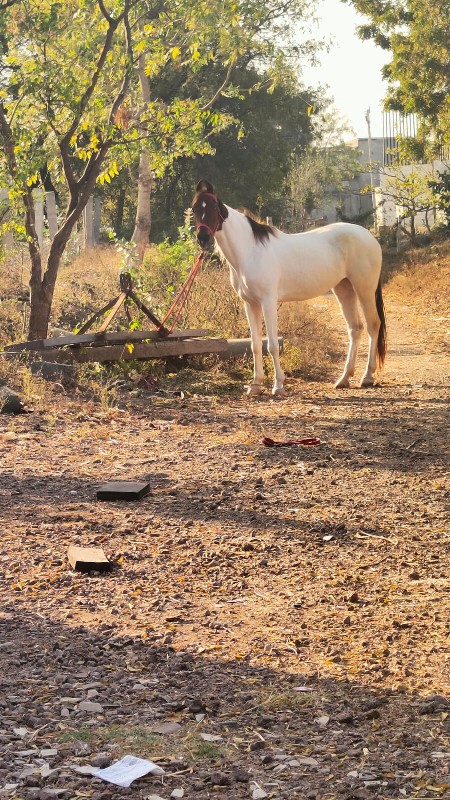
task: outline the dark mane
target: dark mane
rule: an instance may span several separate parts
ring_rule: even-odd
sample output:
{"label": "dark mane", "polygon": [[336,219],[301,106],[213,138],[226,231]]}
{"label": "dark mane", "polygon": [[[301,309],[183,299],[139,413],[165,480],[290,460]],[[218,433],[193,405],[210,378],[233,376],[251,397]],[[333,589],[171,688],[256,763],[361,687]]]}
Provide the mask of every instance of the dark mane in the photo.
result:
{"label": "dark mane", "polygon": [[270,225],[257,218],[256,216],[246,209],[243,209],[243,212],[249,223],[252,229],[255,239],[260,242],[264,242],[268,240],[271,235],[274,235],[274,228]]}

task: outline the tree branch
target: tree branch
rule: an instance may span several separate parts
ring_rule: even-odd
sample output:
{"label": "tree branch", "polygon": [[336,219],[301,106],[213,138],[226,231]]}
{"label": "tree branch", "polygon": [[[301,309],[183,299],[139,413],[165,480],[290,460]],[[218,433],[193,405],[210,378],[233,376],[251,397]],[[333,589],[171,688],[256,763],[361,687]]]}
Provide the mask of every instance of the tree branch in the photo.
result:
{"label": "tree branch", "polygon": [[111,49],[115,32],[118,26],[124,17],[128,12],[130,4],[130,0],[125,0],[124,10],[115,20],[108,14],[104,5],[103,0],[97,0],[101,12],[108,23],[108,28],[106,32],[104,43],[89,85],[86,89],[78,104],[78,108],[70,125],[60,142],[60,147],[67,145],[74,134],[93,94],[99,80],[108,54]]}
{"label": "tree branch", "polygon": [[110,110],[109,119],[110,125],[114,122],[116,115],[126,95],[130,81],[133,68],[133,57],[132,36],[129,19],[129,4],[125,3],[127,7],[123,17],[124,21],[125,35],[126,48],[128,63],[122,82],[121,86],[113,102]]}
{"label": "tree branch", "polygon": [[214,103],[222,93],[228,84],[230,80],[233,69],[237,61],[234,58],[230,63],[224,80],[222,84],[215,93],[209,102],[202,106],[200,110],[205,111],[211,108]]}

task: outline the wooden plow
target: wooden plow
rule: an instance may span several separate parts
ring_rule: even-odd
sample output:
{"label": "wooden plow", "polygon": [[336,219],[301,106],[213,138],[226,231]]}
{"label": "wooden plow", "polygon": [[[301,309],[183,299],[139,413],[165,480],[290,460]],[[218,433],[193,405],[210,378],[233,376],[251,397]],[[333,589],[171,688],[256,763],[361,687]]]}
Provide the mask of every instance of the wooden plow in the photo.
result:
{"label": "wooden plow", "polygon": [[[120,293],[99,310],[81,327],[77,333],[44,339],[32,340],[9,345],[4,348],[5,352],[10,354],[31,353],[48,362],[75,362],[79,363],[161,359],[180,356],[218,353],[223,358],[251,354],[251,339],[239,339],[208,338],[209,330],[203,329],[169,330],[137,296],[134,291],[130,273],[121,273],[120,278]],[[128,306],[132,302],[155,325],[154,329],[144,330],[109,331],[108,328],[120,310],[124,309],[129,317]],[[96,332],[89,331],[93,324],[103,316],[101,327]],[[267,343],[264,339],[264,348],[267,352]]]}

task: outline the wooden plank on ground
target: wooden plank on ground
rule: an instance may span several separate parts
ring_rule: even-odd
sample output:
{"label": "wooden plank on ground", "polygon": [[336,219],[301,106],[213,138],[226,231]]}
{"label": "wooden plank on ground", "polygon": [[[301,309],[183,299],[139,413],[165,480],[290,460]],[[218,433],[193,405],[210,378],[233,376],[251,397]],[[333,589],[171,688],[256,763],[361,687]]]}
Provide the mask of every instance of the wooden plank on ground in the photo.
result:
{"label": "wooden plank on ground", "polygon": [[112,564],[107,558],[102,548],[82,547],[74,545],[70,545],[67,554],[69,562],[74,570],[85,572],[93,570],[100,571],[107,571],[112,568]]}
{"label": "wooden plank on ground", "polygon": [[138,500],[145,496],[149,493],[150,487],[149,483],[134,481],[110,481],[99,487],[97,491],[97,499],[107,501],[115,500],[130,501]]}
{"label": "wooden plank on ground", "polygon": [[[122,345],[89,347],[73,350],[72,355],[75,361],[82,363],[91,362],[101,362],[129,360],[163,359],[168,357],[199,354],[218,353],[226,351],[228,342],[224,339],[188,339],[171,341],[164,340],[145,343],[138,343],[129,347]],[[51,351],[45,358],[50,361]]]}

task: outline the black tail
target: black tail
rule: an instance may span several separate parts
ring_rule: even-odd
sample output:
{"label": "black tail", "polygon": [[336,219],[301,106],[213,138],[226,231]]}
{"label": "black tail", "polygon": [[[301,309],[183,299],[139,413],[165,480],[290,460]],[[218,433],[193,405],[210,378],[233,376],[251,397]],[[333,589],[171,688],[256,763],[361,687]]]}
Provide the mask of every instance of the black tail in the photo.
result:
{"label": "black tail", "polygon": [[375,295],[377,312],[381,323],[378,336],[377,347],[377,366],[381,369],[385,360],[387,348],[387,334],[385,312],[381,284],[381,280],[380,278]]}

